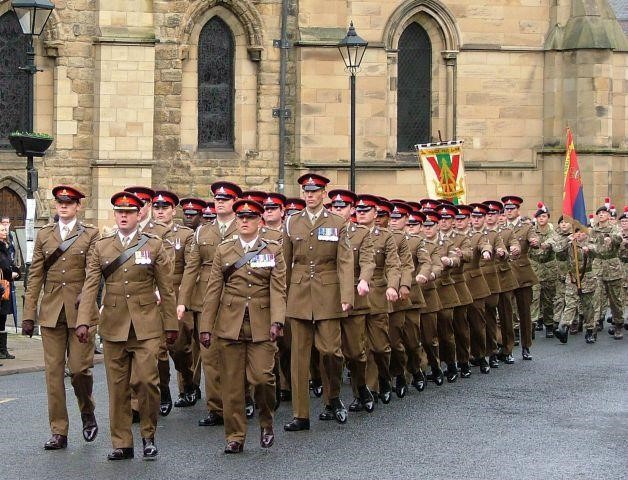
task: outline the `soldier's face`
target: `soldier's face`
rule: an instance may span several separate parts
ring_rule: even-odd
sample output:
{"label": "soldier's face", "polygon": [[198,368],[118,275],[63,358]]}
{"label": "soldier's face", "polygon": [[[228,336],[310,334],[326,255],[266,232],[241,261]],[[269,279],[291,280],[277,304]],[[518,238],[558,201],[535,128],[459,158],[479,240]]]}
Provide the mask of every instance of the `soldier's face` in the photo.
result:
{"label": "soldier's face", "polygon": [[153,213],[153,217],[157,220],[167,224],[171,222],[174,216],[174,208],[170,205],[155,205],[152,209]]}
{"label": "soldier's face", "polygon": [[499,213],[499,219],[498,221],[500,225],[502,225],[506,224],[507,220],[505,213],[501,213],[500,215]]}
{"label": "soldier's face", "polygon": [[185,226],[189,228],[196,229],[200,223],[201,219],[201,215],[197,213],[193,215],[185,214],[184,215],[183,221]]}
{"label": "soldier's face", "polygon": [[574,238],[575,238],[577,242],[581,242],[585,241],[587,237],[587,233],[579,230],[580,231],[575,232],[574,234]]}
{"label": "soldier's face", "polygon": [[150,211],[151,213],[152,203],[148,202],[144,204],[144,206],[140,209],[139,214],[139,222],[143,221],[147,218],[148,218]]}
{"label": "soldier's face", "polygon": [[408,233],[415,235],[419,235],[420,234],[422,230],[422,225],[420,224],[416,224],[418,225],[408,225],[407,228]]}
{"label": "soldier's face", "polygon": [[472,216],[471,218],[471,222],[472,226],[476,229],[481,229],[484,225],[485,216]]}
{"label": "soldier's face", "polygon": [[390,219],[388,215],[377,215],[375,219],[375,224],[379,227],[384,228],[388,227],[389,221]]}
{"label": "soldier's face", "polygon": [[353,209],[352,205],[349,204],[345,206],[332,206],[332,211],[343,218],[348,221],[351,217],[351,216],[354,211],[354,207]]}
{"label": "soldier's face", "polygon": [[461,230],[465,230],[468,228],[469,222],[470,221],[469,217],[466,217],[462,219],[455,219],[455,225],[456,229]]}
{"label": "soldier's face", "polygon": [[510,220],[514,220],[518,218],[519,216],[519,208],[508,208],[510,209],[505,209],[505,214],[507,219]]}
{"label": "soldier's face", "polygon": [[391,229],[398,231],[404,230],[407,224],[408,217],[404,215],[400,218],[390,218],[390,222],[389,222]]}
{"label": "soldier's face", "polygon": [[600,211],[597,215],[598,222],[606,222],[609,220],[610,216],[610,214],[606,211]]}
{"label": "soldier's face", "polygon": [[620,222],[622,230],[627,231],[628,229],[628,218],[622,218]]}
{"label": "soldier's face", "polygon": [[453,227],[453,223],[455,221],[451,218],[441,218],[439,222],[440,228],[443,231],[447,232],[451,230]]}
{"label": "soldier's face", "polygon": [[259,228],[261,224],[261,216],[236,216],[236,226],[240,235],[245,239],[250,238],[252,239],[258,232]]}
{"label": "soldier's face", "polygon": [[233,212],[233,204],[235,203],[235,199],[215,199],[214,201],[217,215],[222,216],[230,216]]}
{"label": "soldier's face", "polygon": [[266,223],[270,225],[276,225],[280,223],[283,217],[283,209],[280,207],[276,207],[265,207],[264,209],[263,218]]}
{"label": "soldier's face", "polygon": [[136,229],[138,224],[140,221],[140,212],[136,210],[114,210],[114,217],[119,230],[124,234],[127,234],[132,232]]}
{"label": "soldier's face", "polygon": [[325,190],[323,189],[312,191],[303,191],[304,199],[306,203],[307,208],[311,210],[317,210],[323,202],[323,200],[325,197]]}
{"label": "soldier's face", "polygon": [[485,218],[485,222],[487,226],[491,226],[491,227],[497,224],[497,219],[498,215],[494,214],[487,214]]}
{"label": "soldier's face", "polygon": [[356,211],[356,218],[358,224],[366,226],[370,228],[374,223],[376,219],[376,212],[375,208],[371,207],[368,211]]}
{"label": "soldier's face", "polygon": [[438,231],[438,226],[439,225],[436,224],[432,225],[423,225],[423,226],[422,230],[424,235],[427,239],[431,239],[435,237]]}
{"label": "soldier's face", "polygon": [[542,227],[546,226],[549,222],[549,215],[547,214],[542,214],[538,216],[537,215],[536,219],[539,226]]}
{"label": "soldier's face", "polygon": [[569,233],[571,230],[571,225],[569,222],[563,221],[559,224],[560,231],[563,233]]}
{"label": "soldier's face", "polygon": [[80,207],[79,203],[75,202],[70,202],[56,201],[56,212],[60,219],[64,221],[68,220],[70,221],[76,217]]}

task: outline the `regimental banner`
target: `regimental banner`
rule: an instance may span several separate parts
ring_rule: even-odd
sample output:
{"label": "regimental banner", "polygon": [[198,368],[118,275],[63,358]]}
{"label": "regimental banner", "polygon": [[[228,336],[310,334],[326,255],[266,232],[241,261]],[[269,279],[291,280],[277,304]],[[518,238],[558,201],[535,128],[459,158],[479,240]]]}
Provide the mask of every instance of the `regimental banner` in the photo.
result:
{"label": "regimental banner", "polygon": [[584,198],[582,177],[577,155],[571,130],[567,127],[566,154],[564,168],[563,215],[577,222],[576,227],[582,229],[586,228],[587,222],[586,208]]}
{"label": "regimental banner", "polygon": [[429,144],[420,144],[415,146],[419,154],[419,159],[424,173],[428,197],[434,199],[448,200],[455,204],[466,204],[466,196],[467,192],[465,180],[465,174],[462,150],[462,140]]}

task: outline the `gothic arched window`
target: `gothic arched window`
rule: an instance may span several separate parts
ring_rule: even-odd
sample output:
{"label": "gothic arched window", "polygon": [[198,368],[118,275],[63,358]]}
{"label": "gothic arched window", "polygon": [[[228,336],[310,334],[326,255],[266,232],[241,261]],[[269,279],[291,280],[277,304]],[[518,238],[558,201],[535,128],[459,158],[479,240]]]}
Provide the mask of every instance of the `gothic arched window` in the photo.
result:
{"label": "gothic arched window", "polygon": [[28,37],[22,33],[17,17],[13,11],[9,11],[0,17],[0,148],[9,148],[8,136],[12,132],[18,130],[25,131],[28,127],[28,104],[32,101],[29,94],[29,76],[18,68],[25,65],[27,59]]}
{"label": "gothic arched window", "polygon": [[232,149],[234,145],[234,76],[235,44],[233,34],[227,24],[216,16],[211,18],[203,28],[200,34],[198,48],[198,142],[199,148],[217,148]]}
{"label": "gothic arched window", "polygon": [[430,39],[426,31],[417,23],[412,23],[404,31],[399,39],[398,50],[398,81],[397,104],[397,151],[402,152],[408,152],[413,150],[415,145],[419,143],[428,143],[431,139],[431,66],[432,52]]}

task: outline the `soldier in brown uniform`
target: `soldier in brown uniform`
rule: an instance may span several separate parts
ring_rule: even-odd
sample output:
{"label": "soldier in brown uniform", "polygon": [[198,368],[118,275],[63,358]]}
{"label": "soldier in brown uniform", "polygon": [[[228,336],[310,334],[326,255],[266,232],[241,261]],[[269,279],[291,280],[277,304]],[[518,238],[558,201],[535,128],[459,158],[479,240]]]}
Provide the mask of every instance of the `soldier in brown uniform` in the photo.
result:
{"label": "soldier in brown uniform", "polygon": [[[166,341],[170,344],[177,340],[178,326],[175,314],[175,296],[172,286],[171,259],[164,248],[162,240],[156,236],[138,231],[139,211],[143,204],[141,199],[127,192],[120,192],[111,197],[118,229],[98,241],[88,262],[86,278],[82,291],[82,300],[78,310],[76,335],[82,343],[89,342],[93,305],[97,297],[101,276],[105,276],[105,290],[99,330],[104,342],[105,366],[108,384],[111,439],[114,449],[108,456],[109,461],[127,459],[134,456],[132,431],[131,388],[136,392],[140,414],[144,459],[152,461],[158,454],[154,441],[159,405],[159,378],[157,358],[162,335],[166,330]],[[155,297],[155,285],[160,293],[160,305]]]}
{"label": "soldier in brown uniform", "polygon": [[[144,232],[157,236],[163,240],[164,247],[171,260],[171,266],[174,270],[174,251],[173,244],[167,241],[172,235],[170,229],[163,223],[152,218],[152,201],[155,195],[155,191],[150,188],[142,186],[134,186],[125,188],[125,192],[131,193],[141,199],[144,203],[139,213],[139,218],[138,229],[140,233]],[[170,376],[167,351],[163,350],[160,354],[158,363],[160,378],[160,398],[161,396],[159,411],[162,416],[167,416],[170,412],[173,405],[169,385]],[[134,393],[132,396],[132,408],[135,422],[139,422],[138,413],[137,398]]]}
{"label": "soldier in brown uniform", "polygon": [[[359,195],[356,206],[357,222],[369,229],[373,243],[375,268],[369,294],[370,310],[366,317],[366,334],[368,354],[366,376],[367,384],[371,391],[376,392],[384,404],[388,404],[391,399],[390,369],[391,351],[389,332],[389,313],[391,309],[390,303],[398,299],[398,291],[401,274],[401,267],[394,235],[387,228],[376,226],[376,217],[388,216],[393,207],[390,203],[372,195]],[[387,212],[380,214],[377,210]]]}
{"label": "soldier in brown uniform", "polygon": [[[52,189],[60,222],[46,225],[39,232],[36,239],[25,298],[22,328],[22,334],[33,336],[35,320],[40,324],[46,371],[46,383],[48,399],[48,413],[52,436],[43,447],[48,450],[66,449],[69,424],[64,381],[66,360],[72,372],[71,382],[77,398],[83,424],[83,438],[90,443],[96,438],[98,428],[94,413],[95,404],[92,394],[93,379],[92,374],[96,325],[98,318],[97,304],[94,300],[84,308],[89,326],[85,344],[80,344],[74,334],[81,289],[85,280],[85,269],[99,235],[98,229],[76,219],[80,208],[80,200],[85,197],[79,190],[68,186],[58,186]],[[42,288],[44,292],[38,313],[37,305]]]}
{"label": "soldier in brown uniform", "polygon": [[[451,344],[446,345],[445,351],[446,355],[442,355],[443,359],[447,362],[454,358],[458,359],[458,352],[462,353],[464,363],[469,362],[465,352],[468,348],[468,334],[467,306],[473,302],[473,298],[467,286],[463,271],[465,263],[471,260],[472,253],[469,239],[466,234],[459,233],[453,228],[455,219],[459,212],[456,206],[443,204],[437,208],[441,218],[439,225],[439,235],[441,240],[450,244],[449,251],[441,260],[443,267],[450,266],[449,274],[454,286],[459,302],[453,309],[452,324],[455,352],[446,351],[451,348]],[[447,377],[450,382],[455,380],[458,375],[457,367],[455,362],[448,366]],[[463,346],[458,347],[458,338]]]}
{"label": "soldier in brown uniform", "polygon": [[[366,370],[367,360],[365,339],[366,333],[366,316],[370,310],[370,304],[367,296],[370,290],[369,285],[372,280],[375,267],[373,242],[369,231],[366,227],[350,222],[351,215],[355,210],[357,195],[349,190],[331,190],[328,195],[332,202],[332,211],[346,220],[347,224],[347,235],[353,252],[354,266],[355,304],[348,317],[341,322],[341,329],[342,349],[344,358],[351,375],[351,383],[354,395],[354,399],[349,407],[349,411],[360,411],[365,410],[370,413],[374,410],[374,399],[366,384]],[[329,405],[329,381],[324,369],[322,371],[323,393],[326,409],[319,418],[323,420],[332,420],[334,416]]]}
{"label": "soldier in brown uniform", "polygon": [[[234,202],[242,193],[241,187],[229,182],[219,181],[211,185],[216,207],[217,219],[213,224],[205,224],[197,229],[189,260],[186,264],[178,298],[177,315],[180,320],[187,311],[191,310],[197,322],[203,307],[203,300],[208,287],[208,281],[216,249],[220,243],[237,235],[233,207]],[[209,426],[222,425],[224,421],[222,413],[222,398],[220,388],[220,356],[216,344],[201,348],[201,360],[205,378],[205,391],[208,411],[208,415],[199,421],[199,426]]]}
{"label": "soldier in brown uniform", "polygon": [[[499,227],[499,217],[503,209],[501,202],[493,200],[488,200],[483,202],[488,208],[484,227],[491,232],[497,232],[503,244],[503,252],[500,248],[493,262],[499,288],[497,295],[497,306],[494,308],[487,303],[487,317],[491,330],[487,330],[487,352],[489,356],[489,367],[494,368],[499,368],[499,345],[505,346],[505,351],[511,353],[514,345],[514,333],[512,307],[514,299],[512,292],[518,285],[510,265],[511,258],[515,258],[519,253],[519,244],[512,234],[512,230],[505,227]],[[509,363],[515,359],[507,359]],[[499,326],[497,320],[499,317]]]}
{"label": "soldier in brown uniform", "polygon": [[523,223],[519,213],[519,208],[523,201],[519,196],[504,196],[502,200],[508,221],[508,226],[512,228],[514,236],[519,242],[521,251],[519,257],[511,263],[518,285],[514,292],[517,305],[521,334],[522,358],[526,360],[531,360],[530,348],[532,344],[532,323],[530,309],[532,299],[532,286],[538,284],[538,280],[532,268],[528,255],[529,248],[539,248],[539,242],[532,225]]}
{"label": "soldier in brown uniform", "polygon": [[[168,352],[172,358],[179,377],[179,396],[174,405],[178,407],[187,407],[195,404],[197,400],[198,383],[194,382],[193,344],[198,342],[198,333],[195,328],[193,316],[187,313],[179,323],[179,334],[176,342],[169,349],[164,340],[160,346],[159,359],[160,383],[160,391],[169,390],[170,376]],[[194,233],[193,229],[174,223],[174,216],[176,207],[180,202],[175,193],[159,189],[152,200],[153,215],[155,219],[170,228],[171,233],[166,240],[174,250],[174,263],[173,284],[174,292],[178,294],[186,262],[190,256]]]}
{"label": "soldier in brown uniform", "polygon": [[236,216],[238,236],[226,240],[218,246],[211,270],[199,328],[201,341],[206,348],[215,342],[220,358],[220,377],[229,380],[222,383],[222,393],[227,444],[224,453],[234,454],[242,452],[246,436],[245,387],[247,380],[254,391],[259,413],[261,430],[260,441],[262,448],[270,448],[274,442],[273,415],[275,404],[275,377],[273,373],[276,349],[275,341],[282,334],[286,305],[285,265],[280,243],[260,237],[262,205],[254,200],[238,200],[233,206]]}
{"label": "soldier in brown uniform", "polygon": [[323,208],[325,189],[330,180],[322,176],[312,173],[301,176],[298,180],[304,192],[306,210],[289,217],[285,220],[283,245],[287,270],[288,297],[286,314],[291,324],[292,341],[291,356],[291,375],[293,420],[284,426],[285,431],[309,430],[309,393],[308,382],[312,344],[316,346],[330,383],[329,392],[329,402],[337,422],[344,423],[347,419],[347,412],[340,398],[340,383],[343,361],[341,346],[341,319],[346,317],[354,303],[353,280],[353,254],[347,237],[345,220]]}
{"label": "soldier in brown uniform", "polygon": [[[213,223],[216,218],[216,211],[214,202],[207,202],[205,207],[203,208],[200,220],[200,224]],[[192,227],[195,230],[198,226]]]}
{"label": "soldier in brown uniform", "polygon": [[[475,252],[476,257],[467,274],[472,295],[474,299],[472,306],[468,311],[471,339],[471,353],[473,357],[470,362],[479,366],[481,373],[486,374],[490,373],[490,367],[486,358],[487,352],[487,325],[490,321],[488,310],[497,307],[499,285],[497,277],[494,271],[494,266],[491,262],[499,246],[503,251],[503,243],[496,232],[491,233],[484,228],[485,217],[488,212],[488,208],[485,204],[472,203],[471,221],[472,225],[470,232],[471,237],[477,236],[482,237],[471,241],[480,247]],[[470,286],[477,281],[476,291]]]}

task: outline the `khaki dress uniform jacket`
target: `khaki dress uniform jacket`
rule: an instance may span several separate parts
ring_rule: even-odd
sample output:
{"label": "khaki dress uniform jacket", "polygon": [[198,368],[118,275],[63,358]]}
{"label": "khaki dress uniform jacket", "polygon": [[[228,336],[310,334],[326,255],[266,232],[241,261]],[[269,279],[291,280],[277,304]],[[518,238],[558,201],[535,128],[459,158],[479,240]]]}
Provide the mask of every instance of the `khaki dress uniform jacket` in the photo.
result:
{"label": "khaki dress uniform jacket", "polygon": [[[500,286],[500,290],[498,302],[498,311],[500,322],[502,354],[507,355],[511,354],[515,342],[514,319],[513,307],[515,300],[513,291],[519,286],[511,266],[512,256],[508,254],[503,258],[496,258],[496,265]],[[515,237],[512,229],[506,226],[497,228],[499,233],[508,252],[513,248],[520,248],[519,242]]]}
{"label": "khaki dress uniform jacket", "polygon": [[[55,223],[44,226],[39,232],[36,239],[25,298],[23,318],[40,324],[46,369],[46,380],[49,420],[52,433],[68,436],[68,418],[64,380],[66,360],[73,374],[71,380],[78,403],[81,414],[93,414],[95,405],[92,393],[93,379],[91,370],[93,366],[95,327],[98,320],[98,310],[96,302],[84,305],[89,328],[89,341],[84,344],[80,343],[74,333],[81,291],[86,277],[86,265],[100,235],[97,227],[77,221],[74,227],[66,236],[66,240],[77,237],[75,241],[46,272],[44,263],[62,243],[59,225]],[[43,294],[38,313],[37,306],[42,289]]]}

